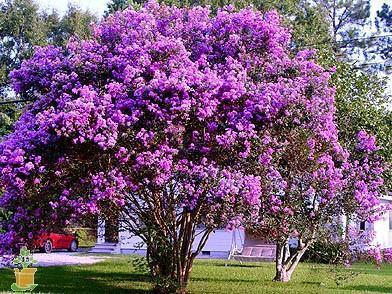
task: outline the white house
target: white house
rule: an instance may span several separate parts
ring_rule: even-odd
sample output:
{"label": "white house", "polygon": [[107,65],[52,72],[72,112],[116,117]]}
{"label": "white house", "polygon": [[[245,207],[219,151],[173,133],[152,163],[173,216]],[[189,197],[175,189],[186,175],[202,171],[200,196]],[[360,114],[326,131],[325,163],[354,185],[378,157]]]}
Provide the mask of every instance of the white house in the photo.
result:
{"label": "white house", "polygon": [[[99,220],[97,244],[90,252],[103,253],[145,253],[146,248],[142,243],[141,239],[117,228],[116,236],[113,237],[113,231],[110,235],[106,232],[108,227],[105,221]],[[245,240],[244,232],[238,230],[234,233],[221,228],[212,233],[204,248],[200,257],[204,257],[227,258],[232,248],[233,244],[234,244],[241,248],[244,240]],[[378,245],[382,248],[392,248],[392,209],[383,214],[383,217],[372,224],[368,223],[363,223],[357,225],[360,230],[366,230],[375,234],[371,245]],[[382,203],[387,204],[392,204],[392,194],[382,197]]]}
{"label": "white house", "polygon": [[[139,253],[144,254],[146,250],[146,247],[140,238],[132,235],[128,232],[120,230],[118,232],[118,237],[116,238],[109,237],[106,231],[108,227],[103,220],[100,220],[98,226],[97,239],[97,243],[91,251],[93,253],[119,253],[126,254]],[[233,244],[241,245],[244,239],[244,231],[238,229],[233,235],[233,232],[223,229],[219,229],[211,234],[200,256],[200,257],[204,257],[227,258]],[[196,238],[195,244],[198,244],[198,238]]]}
{"label": "white house", "polygon": [[[140,238],[131,234],[124,230],[117,230],[118,236],[113,238],[113,234],[108,234],[107,232],[108,226],[103,219],[98,221],[97,243],[93,249],[89,252],[98,253],[121,253],[126,254],[137,253],[144,254],[146,251],[146,247]],[[241,230],[237,230],[233,235],[233,232],[222,229],[218,229],[210,235],[210,237],[204,247],[200,257],[207,257],[224,258],[228,257],[232,245],[235,244],[241,245],[244,239],[244,232]],[[198,238],[197,236],[195,244],[198,244]]]}
{"label": "white house", "polygon": [[[371,245],[378,245],[382,248],[392,248],[392,206],[390,210],[386,211],[383,215],[382,218],[378,220],[372,224],[368,223],[362,223],[361,228],[374,233],[374,238]],[[392,193],[390,193],[381,198],[383,204],[392,205]]]}

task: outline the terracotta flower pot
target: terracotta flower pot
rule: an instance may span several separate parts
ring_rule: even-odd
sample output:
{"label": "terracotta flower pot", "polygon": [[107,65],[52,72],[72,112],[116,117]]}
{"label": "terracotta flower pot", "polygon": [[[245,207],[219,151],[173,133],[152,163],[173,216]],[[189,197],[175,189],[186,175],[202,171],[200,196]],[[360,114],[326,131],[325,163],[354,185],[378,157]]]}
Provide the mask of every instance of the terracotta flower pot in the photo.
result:
{"label": "terracotta flower pot", "polygon": [[25,268],[20,271],[17,269],[14,270],[16,278],[16,282],[17,286],[22,287],[26,287],[31,285],[34,284],[34,276],[37,270],[37,268]]}

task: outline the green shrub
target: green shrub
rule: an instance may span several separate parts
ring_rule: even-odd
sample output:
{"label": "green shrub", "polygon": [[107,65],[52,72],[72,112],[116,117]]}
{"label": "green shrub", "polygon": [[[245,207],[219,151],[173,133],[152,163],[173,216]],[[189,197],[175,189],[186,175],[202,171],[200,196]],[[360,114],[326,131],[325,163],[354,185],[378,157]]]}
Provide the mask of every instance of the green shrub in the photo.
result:
{"label": "green shrub", "polygon": [[311,248],[306,252],[303,258],[305,261],[312,262],[328,264],[336,264],[343,263],[347,260],[351,260],[350,256],[350,252],[347,243],[343,242],[315,242]]}

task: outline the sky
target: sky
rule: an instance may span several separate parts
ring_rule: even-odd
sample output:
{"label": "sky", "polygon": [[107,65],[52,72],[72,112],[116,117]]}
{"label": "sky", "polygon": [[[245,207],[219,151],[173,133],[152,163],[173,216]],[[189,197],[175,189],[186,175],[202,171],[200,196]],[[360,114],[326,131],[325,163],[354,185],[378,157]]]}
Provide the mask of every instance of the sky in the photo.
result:
{"label": "sky", "polygon": [[52,11],[50,10],[54,9],[63,14],[66,10],[69,2],[75,4],[80,7],[86,10],[88,9],[91,12],[99,16],[101,16],[104,12],[106,8],[106,4],[110,1],[108,0],[35,0],[35,1],[40,7],[42,9]]}

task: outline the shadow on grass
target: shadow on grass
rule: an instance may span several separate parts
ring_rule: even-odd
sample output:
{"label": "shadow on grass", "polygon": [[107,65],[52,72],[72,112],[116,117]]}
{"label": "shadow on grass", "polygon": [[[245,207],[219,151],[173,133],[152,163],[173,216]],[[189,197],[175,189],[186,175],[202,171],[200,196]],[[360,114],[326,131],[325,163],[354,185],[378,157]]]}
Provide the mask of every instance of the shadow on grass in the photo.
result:
{"label": "shadow on grass", "polygon": [[214,278],[204,277],[202,278],[192,277],[191,280],[193,282],[199,281],[204,282],[210,282],[229,283],[258,283],[262,281],[258,279],[244,279],[238,278],[240,279],[220,278]]}
{"label": "shadow on grass", "polygon": [[358,285],[356,286],[348,286],[343,288],[343,289],[353,291],[371,292],[386,293],[392,293],[392,287],[375,286],[369,285]]}
{"label": "shadow on grass", "polygon": [[224,264],[216,264],[212,266],[217,267],[232,267],[247,268],[251,268],[262,267],[261,265],[255,264],[245,264],[235,263],[231,264],[233,263],[228,263],[227,266]]}
{"label": "shadow on grass", "polygon": [[358,274],[368,275],[385,276],[389,276],[389,278],[392,274],[392,272],[390,271],[386,271],[374,269],[357,269],[353,268],[355,269],[351,269],[351,271]]}
{"label": "shadow on grass", "polygon": [[300,284],[308,285],[319,286],[323,286],[323,282],[313,281],[303,281],[305,282],[300,282]]}
{"label": "shadow on grass", "polygon": [[[96,269],[89,270],[88,266],[81,266],[76,268],[66,267],[53,267],[39,268],[36,275],[36,281],[39,285],[37,290],[44,293],[106,293],[151,293],[150,289],[150,277],[146,274],[130,272],[103,272]],[[7,280],[15,282],[11,271],[4,271],[0,273],[0,280],[4,274]],[[6,286],[1,282],[2,290],[7,290],[11,284]],[[3,280],[2,282],[7,282]]]}

